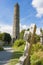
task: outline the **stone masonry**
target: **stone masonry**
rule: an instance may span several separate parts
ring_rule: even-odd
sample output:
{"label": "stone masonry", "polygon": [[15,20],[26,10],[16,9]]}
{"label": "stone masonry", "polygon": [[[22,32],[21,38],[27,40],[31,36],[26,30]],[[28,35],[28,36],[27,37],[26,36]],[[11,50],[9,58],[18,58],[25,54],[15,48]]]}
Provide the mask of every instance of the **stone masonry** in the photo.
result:
{"label": "stone masonry", "polygon": [[13,41],[17,39],[19,39],[19,27],[20,29],[19,24],[19,7],[18,2],[14,7],[14,16],[13,27]]}

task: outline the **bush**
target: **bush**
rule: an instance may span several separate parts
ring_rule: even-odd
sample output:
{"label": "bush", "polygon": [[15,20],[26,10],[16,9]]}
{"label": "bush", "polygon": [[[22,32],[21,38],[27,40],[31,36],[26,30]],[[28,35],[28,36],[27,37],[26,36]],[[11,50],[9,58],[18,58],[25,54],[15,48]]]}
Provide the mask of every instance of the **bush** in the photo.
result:
{"label": "bush", "polygon": [[35,43],[40,42],[40,36],[36,34],[35,33],[34,42]]}
{"label": "bush", "polygon": [[43,51],[43,45],[39,43],[35,44],[32,45],[31,54],[35,53],[33,52]]}
{"label": "bush", "polygon": [[17,40],[16,40],[14,44],[14,45],[18,47],[24,44],[25,46],[25,41],[21,39]]}
{"label": "bush", "polygon": [[31,65],[43,65],[43,52],[41,51],[37,52],[36,51],[33,55],[32,54],[30,59],[31,61]]}

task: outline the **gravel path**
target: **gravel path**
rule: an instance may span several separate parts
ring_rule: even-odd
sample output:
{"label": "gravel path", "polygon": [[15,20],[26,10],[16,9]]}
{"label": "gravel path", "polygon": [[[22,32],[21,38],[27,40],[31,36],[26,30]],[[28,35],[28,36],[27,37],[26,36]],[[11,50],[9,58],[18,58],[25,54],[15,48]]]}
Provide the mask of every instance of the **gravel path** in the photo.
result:
{"label": "gravel path", "polygon": [[13,51],[14,50],[10,47],[4,47],[4,51],[0,51],[0,65],[8,65],[8,63],[12,55]]}

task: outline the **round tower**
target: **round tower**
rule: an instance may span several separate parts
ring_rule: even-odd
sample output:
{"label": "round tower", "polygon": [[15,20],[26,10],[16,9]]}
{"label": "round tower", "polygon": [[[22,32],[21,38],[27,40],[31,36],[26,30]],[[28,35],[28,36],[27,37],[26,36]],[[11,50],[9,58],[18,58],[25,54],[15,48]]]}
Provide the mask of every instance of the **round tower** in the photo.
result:
{"label": "round tower", "polygon": [[14,16],[13,27],[13,40],[19,39],[19,4],[17,3],[14,7]]}

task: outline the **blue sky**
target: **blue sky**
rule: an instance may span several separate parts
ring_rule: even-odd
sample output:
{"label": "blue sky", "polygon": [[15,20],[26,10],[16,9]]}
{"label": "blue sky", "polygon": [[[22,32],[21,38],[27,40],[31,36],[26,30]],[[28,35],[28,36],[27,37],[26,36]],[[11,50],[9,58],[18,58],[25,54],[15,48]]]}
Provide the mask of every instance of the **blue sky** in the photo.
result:
{"label": "blue sky", "polygon": [[[14,6],[18,1],[18,3],[20,7],[20,22],[21,26],[27,27],[25,26],[30,26],[30,25],[35,23],[39,29],[41,26],[43,29],[43,0],[39,1],[41,0],[35,0],[37,1],[33,0],[0,0],[0,26],[6,25],[7,27],[7,25],[12,26],[13,22],[14,10]],[[41,4],[42,4],[42,5],[41,6]]]}

